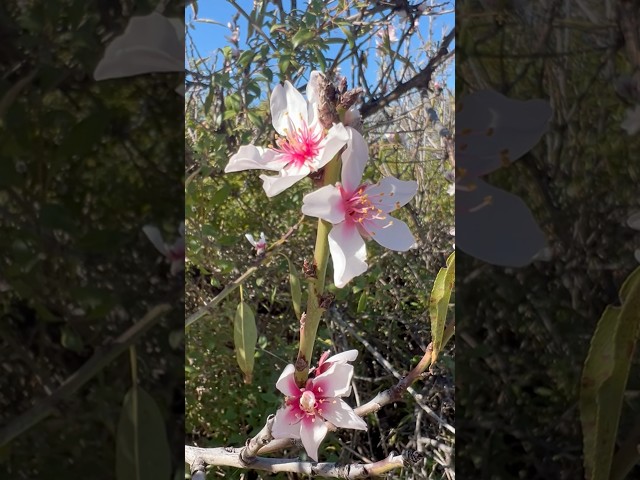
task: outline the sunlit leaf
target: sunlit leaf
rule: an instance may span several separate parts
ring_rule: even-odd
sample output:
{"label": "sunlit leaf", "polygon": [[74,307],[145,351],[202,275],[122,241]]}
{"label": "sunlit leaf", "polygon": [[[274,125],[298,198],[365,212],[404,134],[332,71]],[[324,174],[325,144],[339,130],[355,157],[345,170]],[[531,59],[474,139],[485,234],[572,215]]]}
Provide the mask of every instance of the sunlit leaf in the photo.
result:
{"label": "sunlit leaf", "polygon": [[633,465],[612,462],[626,385],[640,327],[640,266],[625,281],[620,291],[621,307],[608,306],[599,321],[593,336],[582,374],[580,398],[580,413],[583,435],[583,454],[586,480],[608,480],[612,478],[624,478]]}
{"label": "sunlit leaf", "polygon": [[455,276],[455,251],[448,258],[446,263],[447,267],[440,269],[434,282],[431,294],[429,306],[429,312],[431,324],[432,343],[433,347],[432,362],[435,362],[442,348],[442,344],[446,322],[446,318],[450,299],[454,284]]}
{"label": "sunlit leaf", "polygon": [[244,302],[240,302],[237,308],[234,320],[234,341],[237,361],[240,368],[244,375],[244,379],[245,383],[251,383],[254,365],[254,358],[257,339],[257,329],[254,315],[249,305]]}

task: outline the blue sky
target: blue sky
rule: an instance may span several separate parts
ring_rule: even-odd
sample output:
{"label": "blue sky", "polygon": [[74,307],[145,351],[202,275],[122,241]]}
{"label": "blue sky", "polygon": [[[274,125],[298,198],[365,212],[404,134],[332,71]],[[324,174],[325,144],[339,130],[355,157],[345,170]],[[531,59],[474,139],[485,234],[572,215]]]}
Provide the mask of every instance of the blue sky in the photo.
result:
{"label": "blue sky", "polygon": [[[230,46],[230,42],[225,38],[231,34],[227,24],[236,12],[236,8],[226,0],[199,0],[198,5],[198,18],[201,22],[194,22],[194,17],[192,9],[188,8],[185,14],[185,19],[190,28],[190,35],[201,56],[214,58],[215,51],[226,46]],[[453,27],[455,18],[453,12],[444,15],[431,17],[432,21],[433,40],[439,40]],[[380,61],[376,54],[375,44],[373,40],[367,43],[369,58],[365,76],[369,83],[375,83]],[[427,54],[423,48],[424,42],[415,34],[408,46],[410,56],[426,62]],[[247,22],[241,15],[238,21],[240,28],[240,49],[246,48]],[[444,78],[440,75],[437,80],[445,83],[450,89],[454,90],[454,65],[450,66]],[[428,38],[429,20],[427,16],[421,16],[418,29],[424,38]],[[237,0],[238,5],[247,12],[251,12],[253,5],[253,0]],[[329,58],[333,58],[337,52],[338,46],[333,43],[325,54]],[[407,23],[402,23],[401,19],[395,16],[393,24],[400,28]],[[298,9],[306,8],[307,0],[298,0]],[[289,4],[289,0],[282,0],[286,9]],[[453,10],[454,6],[452,1],[452,5],[444,7],[448,10]],[[414,0],[412,4],[418,4],[422,2]],[[343,68],[342,74],[348,74]],[[212,66],[212,59],[207,63]],[[400,53],[404,53],[404,46]],[[206,19],[207,23],[201,21]]]}

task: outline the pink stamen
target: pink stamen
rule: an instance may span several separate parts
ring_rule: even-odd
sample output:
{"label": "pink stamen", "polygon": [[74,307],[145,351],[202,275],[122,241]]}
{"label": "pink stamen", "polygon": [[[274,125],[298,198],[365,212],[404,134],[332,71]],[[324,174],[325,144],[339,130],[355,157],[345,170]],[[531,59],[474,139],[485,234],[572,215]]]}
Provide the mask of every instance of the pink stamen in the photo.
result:
{"label": "pink stamen", "polygon": [[285,168],[293,166],[299,168],[306,164],[310,166],[318,155],[320,151],[320,144],[324,136],[322,130],[311,131],[306,123],[302,121],[302,128],[296,129],[290,120],[289,124],[291,128],[286,131],[286,137],[277,138],[278,148],[274,149],[285,157],[286,164]]}
{"label": "pink stamen", "polygon": [[382,210],[373,204],[384,194],[372,196],[366,193],[367,185],[361,185],[350,197],[346,198],[346,193],[340,188],[345,202],[345,208],[348,219],[355,223],[363,226],[366,222],[374,220],[383,220],[387,218]]}

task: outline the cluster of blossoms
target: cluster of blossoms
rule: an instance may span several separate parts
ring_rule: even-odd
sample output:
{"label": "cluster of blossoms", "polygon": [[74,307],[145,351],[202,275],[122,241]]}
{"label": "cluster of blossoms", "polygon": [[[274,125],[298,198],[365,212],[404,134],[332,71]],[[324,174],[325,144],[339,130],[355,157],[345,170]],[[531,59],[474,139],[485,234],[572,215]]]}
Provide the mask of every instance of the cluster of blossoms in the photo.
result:
{"label": "cluster of blossoms", "polygon": [[288,81],[274,88],[270,101],[273,126],[279,135],[276,145],[265,148],[253,145],[241,146],[237,153],[231,157],[225,169],[227,173],[254,169],[277,171],[275,176],[261,175],[264,190],[268,197],[273,197],[326,165],[342,150],[341,181],[333,185],[327,185],[304,196],[302,210],[304,214],[328,221],[333,225],[328,239],[334,274],[334,284],[341,289],[350,281],[367,270],[365,239],[372,239],[384,247],[398,251],[405,251],[417,244],[407,225],[388,214],[409,202],[417,192],[417,183],[413,181],[402,181],[392,177],[383,178],[378,184],[363,183],[362,178],[368,159],[368,147],[362,135],[352,125],[359,121],[355,110],[349,110],[345,115],[344,123],[335,123],[326,130],[320,120],[320,91],[319,72],[312,72],[307,88],[307,100]]}
{"label": "cluster of blossoms", "polygon": [[272,429],[273,438],[289,438],[300,439],[309,457],[318,461],[318,447],[324,439],[328,431],[325,421],[329,421],[337,427],[364,430],[368,429],[366,423],[340,397],[350,396],[351,390],[351,382],[354,371],[353,366],[348,363],[355,360],[358,354],[358,350],[351,350],[329,357],[327,352],[322,355],[317,366],[303,388],[298,387],[294,378],[295,368],[293,364],[287,365],[275,386],[286,396],[285,406],[277,410]]}
{"label": "cluster of blossoms", "polygon": [[[306,99],[288,81],[275,87],[270,99],[272,122],[278,136],[276,143],[265,148],[254,145],[241,146],[236,154],[231,157],[225,169],[227,173],[254,169],[273,171],[275,175],[261,175],[264,191],[269,198],[277,195],[311,174],[320,179],[321,169],[334,159],[341,160],[341,174],[339,183],[327,184],[304,196],[302,210],[305,215],[323,219],[332,225],[327,239],[333,264],[334,284],[340,288],[367,270],[365,240],[373,239],[382,246],[399,251],[405,251],[417,244],[407,225],[388,214],[409,202],[417,192],[416,181],[402,181],[393,177],[384,178],[375,184],[363,182],[363,174],[369,157],[367,144],[359,130],[361,119],[356,109],[347,107],[342,123],[325,119],[327,82],[320,72],[312,72],[306,91]],[[366,430],[366,423],[340,398],[350,395],[353,366],[347,363],[355,360],[358,352],[353,350],[329,357],[325,353],[302,388],[295,382],[295,365],[287,365],[275,386],[286,396],[285,406],[277,411],[272,428],[273,437],[300,439],[309,457],[317,461],[318,449],[328,430],[325,420],[338,427]],[[259,254],[267,247],[264,235],[257,241],[248,233],[247,238]]]}

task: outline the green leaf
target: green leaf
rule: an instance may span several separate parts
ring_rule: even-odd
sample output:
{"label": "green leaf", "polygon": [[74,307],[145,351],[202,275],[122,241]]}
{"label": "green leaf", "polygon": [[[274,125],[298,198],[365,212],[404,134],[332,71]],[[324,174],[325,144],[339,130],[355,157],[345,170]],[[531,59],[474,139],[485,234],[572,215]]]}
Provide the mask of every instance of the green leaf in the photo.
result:
{"label": "green leaf", "polygon": [[301,310],[302,296],[300,279],[299,274],[295,266],[291,261],[288,256],[284,255],[287,260],[289,269],[289,277],[290,287],[292,302],[295,314],[298,319],[302,318],[301,317]]}
{"label": "green leaf", "polygon": [[240,56],[237,61],[240,66],[244,68],[246,68],[251,62],[257,53],[252,50],[245,50]]}
{"label": "green leaf", "polygon": [[118,425],[116,443],[116,480],[170,480],[172,472],[171,461],[171,453],[167,437],[164,419],[159,408],[153,398],[140,387],[134,386],[125,395],[122,409]]}
{"label": "green leaf", "polygon": [[244,380],[246,384],[251,384],[254,364],[254,360],[255,348],[257,340],[257,329],[254,315],[249,305],[244,302],[240,302],[237,308],[234,321],[234,341],[237,361],[240,368],[244,374]]}
{"label": "green leaf", "polygon": [[455,276],[455,252],[453,252],[446,261],[446,267],[440,269],[434,282],[430,298],[429,307],[429,311],[431,323],[432,345],[433,345],[432,364],[436,360],[441,350],[446,323],[446,318],[450,299],[454,284]]}
{"label": "green leaf", "polygon": [[292,38],[292,45],[294,49],[303,44],[314,38],[316,34],[311,30],[305,28],[301,28]]}
{"label": "green leaf", "polygon": [[325,57],[323,53],[319,48],[315,47],[313,50],[317,61],[319,70],[323,72],[326,71],[326,62]]}
{"label": "green leaf", "polygon": [[367,302],[367,294],[366,290],[363,290],[361,295],[360,296],[357,307],[357,313],[361,313],[365,311]]}
{"label": "green leaf", "polygon": [[228,198],[231,191],[231,187],[227,184],[225,184],[218,190],[213,194],[209,203],[209,207],[211,208],[223,203]]}
{"label": "green leaf", "polygon": [[242,105],[242,99],[238,93],[234,93],[225,97],[224,102],[227,109],[233,110],[235,112],[240,112]]}
{"label": "green leaf", "polygon": [[289,69],[291,63],[291,59],[290,55],[283,55],[279,58],[278,63],[279,69],[282,77],[285,78],[287,77],[287,73]]}
{"label": "green leaf", "polygon": [[586,480],[604,480],[624,478],[633,464],[612,461],[623,402],[624,393],[640,327],[640,266],[625,281],[620,291],[621,307],[607,306],[596,327],[582,373],[580,399],[580,416],[583,434],[583,455]]}
{"label": "green leaf", "polygon": [[355,42],[354,37],[350,29],[350,28],[340,25],[340,27],[339,27],[345,35],[351,49],[355,49]]}

